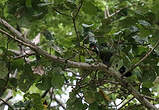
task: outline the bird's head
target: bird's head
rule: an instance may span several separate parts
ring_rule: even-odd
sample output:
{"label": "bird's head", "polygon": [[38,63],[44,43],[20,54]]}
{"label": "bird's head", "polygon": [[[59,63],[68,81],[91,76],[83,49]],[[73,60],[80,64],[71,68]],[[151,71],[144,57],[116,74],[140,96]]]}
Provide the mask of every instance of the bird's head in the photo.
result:
{"label": "bird's head", "polygon": [[89,45],[91,50],[94,52],[96,52],[98,55],[99,51],[99,50],[96,43],[90,43],[90,45]]}

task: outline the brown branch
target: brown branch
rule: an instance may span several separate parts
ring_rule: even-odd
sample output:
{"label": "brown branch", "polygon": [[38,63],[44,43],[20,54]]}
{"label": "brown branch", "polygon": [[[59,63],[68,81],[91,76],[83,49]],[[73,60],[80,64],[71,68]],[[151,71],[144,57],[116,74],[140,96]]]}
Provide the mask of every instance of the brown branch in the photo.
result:
{"label": "brown branch", "polygon": [[81,0],[80,3],[79,7],[78,7],[77,11],[73,17],[72,15],[72,19],[74,28],[77,38],[78,42],[79,41],[78,45],[80,46],[80,38],[78,32],[77,26],[76,23],[76,19],[78,15],[83,4],[83,0]]}
{"label": "brown branch", "polygon": [[83,2],[83,0],[81,0],[80,3],[80,4],[75,15],[72,17],[76,18],[77,17],[79,13],[81,8],[82,8]]}
{"label": "brown branch", "polygon": [[[137,100],[143,105],[149,109],[158,110],[158,108],[152,104],[144,97],[137,91],[135,90],[133,86],[129,83],[128,85],[123,84],[123,86],[126,86],[124,87],[128,89],[130,93],[132,93]],[[125,83],[124,81],[123,83]]]}
{"label": "brown branch", "polygon": [[16,59],[18,59],[31,56],[36,54],[34,53],[25,53],[24,55],[20,55],[13,58]]}
{"label": "brown branch", "polygon": [[105,72],[110,74],[117,78],[118,80],[121,84],[123,86],[131,92],[138,101],[143,105],[149,109],[158,110],[154,105],[153,105],[138,92],[137,92],[131,84],[127,81],[123,79],[121,79],[121,76],[119,72],[115,72],[114,69],[111,68],[107,69],[109,68],[105,65],[101,63],[97,64],[97,65],[85,63],[77,62],[69,60],[66,61],[64,58],[59,57],[51,55],[47,52],[43,50],[37,46],[33,43],[21,36],[23,36],[23,35],[9,24],[4,20],[1,17],[0,19],[0,23],[6,27],[13,33],[17,36],[15,37],[11,35],[8,35],[9,34],[3,31],[0,31],[1,33],[6,34],[10,37],[18,42],[19,42],[25,46],[29,47],[36,52],[41,55],[42,55],[51,60],[54,62],[64,63],[71,67],[81,68],[89,70],[91,69],[92,70],[97,70],[97,69],[105,71]]}
{"label": "brown branch", "polygon": [[135,64],[127,71],[123,73],[123,76],[128,72],[132,71],[134,69],[138,66],[140,65],[140,63],[144,61],[154,50],[159,44],[159,40],[158,40],[153,48],[147,53],[145,55],[142,59],[141,57],[141,60],[140,60]]}
{"label": "brown branch", "polygon": [[[11,49],[8,49],[8,51],[9,51],[15,54],[15,55],[14,59],[18,59],[31,56],[34,55],[35,55],[35,53],[30,51],[31,52],[27,53],[25,51],[25,53],[21,55],[20,51]],[[0,32],[4,31],[0,29]],[[11,35],[10,34],[10,36],[11,36]]]}
{"label": "brown branch", "polygon": [[[13,53],[17,56],[20,55],[20,51],[11,49],[9,49],[7,50]],[[4,31],[0,29],[0,33],[1,31],[3,34]],[[4,34],[6,35],[8,33]],[[9,35],[7,35],[7,36],[8,36]]]}
{"label": "brown branch", "polygon": [[[45,51],[41,49],[37,46],[32,43],[28,40],[27,39],[23,39],[21,38],[23,41],[20,40],[6,32],[0,29],[0,32],[4,34],[18,42],[24,45],[29,47],[38,53],[50,59],[55,62],[64,63],[68,64],[69,66],[74,67],[86,69],[91,69],[93,70],[105,68],[106,70],[107,66],[101,63],[97,65],[90,64],[78,62],[70,61],[71,60],[66,60],[62,58],[55,56],[51,55]],[[17,35],[17,36],[20,35],[18,38],[22,36],[22,34],[21,34],[17,31],[18,32]]]}
{"label": "brown branch", "polygon": [[[77,38],[77,39],[79,42],[78,44],[80,44],[80,39],[79,36],[76,24],[76,19],[74,18],[72,18],[74,28]],[[81,45],[79,45],[79,46],[80,46]]]}
{"label": "brown branch", "polygon": [[143,95],[143,97],[147,98],[146,99],[155,101],[156,99],[156,101],[159,100],[159,99],[150,97],[150,96]]}

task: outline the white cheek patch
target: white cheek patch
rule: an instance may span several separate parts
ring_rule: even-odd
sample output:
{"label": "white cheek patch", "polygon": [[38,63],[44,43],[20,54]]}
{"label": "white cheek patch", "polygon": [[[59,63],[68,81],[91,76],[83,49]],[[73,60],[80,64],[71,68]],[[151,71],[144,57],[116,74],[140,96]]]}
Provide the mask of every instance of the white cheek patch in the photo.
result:
{"label": "white cheek patch", "polygon": [[99,50],[96,46],[96,49],[99,53]]}

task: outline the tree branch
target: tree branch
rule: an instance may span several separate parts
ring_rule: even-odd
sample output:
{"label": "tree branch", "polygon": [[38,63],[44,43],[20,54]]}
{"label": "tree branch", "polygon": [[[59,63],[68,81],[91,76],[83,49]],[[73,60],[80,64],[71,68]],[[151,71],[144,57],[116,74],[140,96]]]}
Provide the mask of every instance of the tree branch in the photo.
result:
{"label": "tree branch", "polygon": [[109,16],[110,16],[108,4],[107,6],[107,0],[105,0],[106,4],[104,13],[105,17],[106,20]]}
{"label": "tree branch", "polygon": [[109,68],[105,65],[101,63],[97,64],[97,65],[85,63],[77,62],[69,60],[66,60],[63,58],[51,55],[47,52],[43,50],[27,39],[21,36],[23,36],[23,35],[13,27],[4,20],[1,17],[0,19],[0,23],[6,27],[13,33],[17,36],[15,37],[11,35],[9,35],[4,31],[0,30],[0,32],[5,34],[7,35],[18,42],[22,43],[24,45],[29,47],[36,52],[41,55],[42,55],[51,60],[54,62],[65,63],[69,66],[72,67],[81,68],[89,70],[91,69],[92,70],[97,70],[97,69],[105,71],[105,72],[110,74],[116,77],[121,84],[123,86],[130,91],[139,102],[143,105],[149,109],[158,110],[154,105],[153,105],[138,92],[137,92],[131,84],[127,81],[125,80],[127,79],[121,79],[121,76],[119,72],[115,72],[114,69],[111,68],[107,69]]}
{"label": "tree branch", "polygon": [[133,97],[130,99],[119,108],[118,110],[121,110],[124,106],[132,101],[135,97]]}
{"label": "tree branch", "polygon": [[144,61],[154,50],[159,44],[159,40],[158,40],[153,48],[147,53],[145,55],[142,59],[141,57],[141,60],[140,60],[135,64],[127,71],[123,73],[123,76],[128,72],[132,71],[134,69],[138,66],[140,65],[140,63]]}
{"label": "tree branch", "polygon": [[80,39],[79,34],[77,29],[76,20],[77,17],[81,8],[83,4],[83,0],[81,0],[80,3],[79,7],[78,7],[77,11],[73,17],[72,15],[72,19],[74,27],[75,32],[77,37],[79,47],[80,45]]}
{"label": "tree branch", "polygon": [[0,99],[4,104],[8,105],[8,107],[12,110],[14,110],[10,104],[9,104],[1,98]]}
{"label": "tree branch", "polygon": [[[58,99],[56,97],[54,93],[54,89],[52,88],[51,96],[52,95],[51,97],[53,98],[50,100],[54,99],[52,100],[56,100],[54,101],[65,110],[66,110],[66,108],[62,102]],[[54,97],[52,97],[52,96],[53,96]]]}
{"label": "tree branch", "polygon": [[[13,96],[8,97],[7,99],[3,99],[6,101],[4,102],[8,102],[11,98],[12,100]],[[5,104],[3,101],[1,104],[0,102],[0,106],[3,106],[1,105]]]}
{"label": "tree branch", "polygon": [[[18,42],[26,46],[31,48],[33,50],[42,55],[55,62],[64,63],[65,63],[70,66],[73,67],[81,68],[86,69],[90,69],[95,70],[105,68],[106,70],[107,66],[101,63],[96,65],[85,63],[77,62],[72,61],[63,59],[63,58],[51,55],[45,51],[41,49],[33,43],[26,39],[25,39],[22,37],[20,36],[24,36],[23,35],[12,27],[9,29],[13,29],[12,28],[14,29],[9,31],[16,32],[14,33],[18,36],[16,37],[11,35],[5,31],[4,31],[0,29],[0,32],[4,34]],[[10,26],[9,24],[6,26]],[[1,23],[1,18],[0,21]]]}
{"label": "tree branch", "polygon": [[80,4],[75,15],[72,17],[76,18],[78,16],[79,12],[82,7],[83,3],[83,0],[80,0]]}
{"label": "tree branch", "polygon": [[71,17],[71,16],[61,12],[55,8],[53,7],[52,9],[56,11],[58,13],[65,16],[70,17]]}
{"label": "tree branch", "polygon": [[[76,26],[76,19],[74,17],[72,18],[74,28],[76,35],[77,36],[78,44],[80,44],[80,38],[79,38],[79,34],[78,34],[77,26]],[[80,45],[79,45],[80,46]]]}

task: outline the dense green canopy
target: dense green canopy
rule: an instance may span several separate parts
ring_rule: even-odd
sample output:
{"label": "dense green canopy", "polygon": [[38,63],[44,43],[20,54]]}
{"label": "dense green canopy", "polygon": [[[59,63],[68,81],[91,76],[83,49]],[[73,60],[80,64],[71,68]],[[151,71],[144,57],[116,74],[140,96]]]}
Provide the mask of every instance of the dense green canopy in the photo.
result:
{"label": "dense green canopy", "polygon": [[[151,110],[157,110],[159,99],[159,45],[159,0],[72,0],[1,0],[0,3],[0,109],[4,109],[7,105],[9,109],[44,110]],[[18,96],[23,96],[22,100],[15,101]]]}

